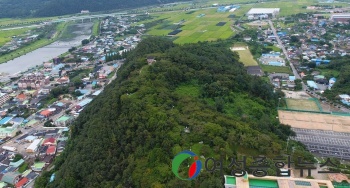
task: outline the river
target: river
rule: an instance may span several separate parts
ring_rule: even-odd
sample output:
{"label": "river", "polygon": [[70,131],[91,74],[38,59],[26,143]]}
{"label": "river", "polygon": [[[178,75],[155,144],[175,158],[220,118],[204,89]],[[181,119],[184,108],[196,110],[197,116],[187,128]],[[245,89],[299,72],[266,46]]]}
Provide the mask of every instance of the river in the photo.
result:
{"label": "river", "polygon": [[50,60],[68,51],[71,47],[81,45],[81,41],[90,37],[91,30],[93,23],[86,23],[82,24],[78,24],[80,28],[84,28],[82,30],[74,32],[80,35],[72,39],[63,41],[57,41],[51,44],[35,50],[5,63],[0,64],[0,73],[6,73],[10,75],[8,76],[13,76],[19,73],[37,65],[41,65],[45,62]]}

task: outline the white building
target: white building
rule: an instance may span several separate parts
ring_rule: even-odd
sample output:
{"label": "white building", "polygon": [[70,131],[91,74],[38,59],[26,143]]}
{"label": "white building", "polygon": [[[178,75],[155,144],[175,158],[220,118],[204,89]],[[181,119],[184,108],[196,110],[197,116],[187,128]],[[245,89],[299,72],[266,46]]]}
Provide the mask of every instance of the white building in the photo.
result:
{"label": "white building", "polygon": [[40,143],[41,143],[42,139],[37,139],[35,140],[27,147],[26,152],[28,153],[32,153],[36,152],[38,148]]}
{"label": "white building", "polygon": [[346,22],[350,20],[350,14],[332,14],[330,18],[330,20],[337,22]]}
{"label": "white building", "polygon": [[4,104],[10,99],[8,94],[4,93],[0,93],[0,106]]}
{"label": "white building", "polygon": [[246,17],[247,15],[249,19],[257,19],[262,18],[275,17],[279,14],[280,10],[280,8],[252,8],[247,12]]}

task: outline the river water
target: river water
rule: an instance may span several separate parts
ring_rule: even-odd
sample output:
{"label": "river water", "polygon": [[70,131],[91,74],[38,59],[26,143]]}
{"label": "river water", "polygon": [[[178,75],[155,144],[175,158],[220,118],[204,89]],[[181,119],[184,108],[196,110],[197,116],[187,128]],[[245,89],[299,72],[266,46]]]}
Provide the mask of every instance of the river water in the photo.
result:
{"label": "river water", "polygon": [[41,65],[45,62],[57,57],[63,53],[67,52],[71,47],[81,45],[81,41],[90,37],[92,23],[85,23],[83,24],[78,24],[81,29],[80,31],[75,31],[76,34],[80,34],[78,36],[72,39],[63,41],[57,41],[51,44],[38,49],[19,57],[5,63],[0,64],[0,73],[6,73],[10,76],[13,76],[23,71],[25,71],[37,65]]}

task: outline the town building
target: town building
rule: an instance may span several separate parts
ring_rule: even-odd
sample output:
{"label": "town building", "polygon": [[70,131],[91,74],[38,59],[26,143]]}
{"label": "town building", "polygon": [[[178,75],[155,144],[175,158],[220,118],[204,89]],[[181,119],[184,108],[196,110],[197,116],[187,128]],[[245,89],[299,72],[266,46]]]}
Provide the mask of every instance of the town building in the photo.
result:
{"label": "town building", "polygon": [[270,17],[274,18],[275,17],[279,14],[280,10],[280,8],[252,8],[247,12],[246,17],[247,15],[248,19],[265,19]]}
{"label": "town building", "polygon": [[21,179],[15,184],[15,187],[18,188],[24,188],[27,183],[29,182],[29,179],[25,177]]}
{"label": "town building", "polygon": [[32,153],[36,152],[38,148],[40,143],[42,140],[43,139],[37,139],[35,140],[27,147],[26,152],[28,153]]}
{"label": "town building", "polygon": [[45,139],[42,145],[45,146],[49,146],[56,145],[56,139],[52,137]]}
{"label": "town building", "polygon": [[8,94],[6,93],[0,93],[0,106],[1,106],[7,102],[10,98]]}
{"label": "town building", "polygon": [[67,126],[71,123],[73,122],[74,118],[72,116],[64,115],[62,116],[55,121],[54,124],[55,125],[59,127],[61,126],[62,128],[62,126],[66,127]]}
{"label": "town building", "polygon": [[19,180],[21,176],[21,174],[17,172],[9,172],[5,173],[1,179],[1,181],[9,184],[15,185]]}
{"label": "town building", "polygon": [[261,68],[259,67],[261,66],[248,66],[247,68],[246,66],[247,72],[248,74],[258,76],[263,76],[264,73],[263,72]]}
{"label": "town building", "polygon": [[348,22],[350,19],[350,14],[332,14],[330,18],[330,20],[334,21],[335,22]]}
{"label": "town building", "polygon": [[56,146],[52,146],[54,145],[50,146],[49,146],[46,152],[46,155],[55,155],[56,151]]}
{"label": "town building", "polygon": [[21,78],[18,82],[18,85],[19,89],[26,89],[29,87],[34,89],[38,89],[41,87],[50,83],[49,77],[44,75],[40,73],[35,73],[37,74],[30,73],[32,74],[28,74],[22,77]]}
{"label": "town building", "polygon": [[45,162],[37,162],[32,166],[32,170],[36,172],[40,172],[45,168],[46,164]]}

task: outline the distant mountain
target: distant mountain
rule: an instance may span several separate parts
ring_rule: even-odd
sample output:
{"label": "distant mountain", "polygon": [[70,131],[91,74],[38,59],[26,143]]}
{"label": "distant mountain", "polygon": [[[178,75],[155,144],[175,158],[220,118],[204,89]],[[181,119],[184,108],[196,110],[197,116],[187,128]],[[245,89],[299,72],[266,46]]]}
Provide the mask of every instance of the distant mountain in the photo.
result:
{"label": "distant mountain", "polygon": [[[0,0],[0,18],[13,17],[19,17],[36,16],[41,17],[52,16],[56,16],[68,14],[78,13],[82,10],[88,10],[91,12],[118,9],[131,8],[144,6],[149,5],[171,3],[176,1],[174,0]],[[186,1],[184,0],[175,0],[178,1]]]}

